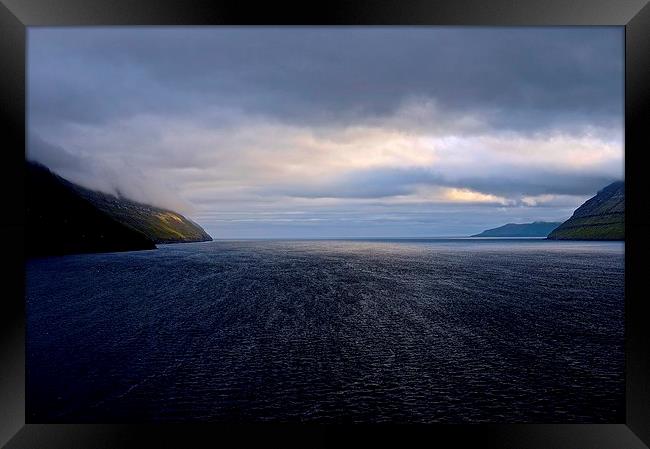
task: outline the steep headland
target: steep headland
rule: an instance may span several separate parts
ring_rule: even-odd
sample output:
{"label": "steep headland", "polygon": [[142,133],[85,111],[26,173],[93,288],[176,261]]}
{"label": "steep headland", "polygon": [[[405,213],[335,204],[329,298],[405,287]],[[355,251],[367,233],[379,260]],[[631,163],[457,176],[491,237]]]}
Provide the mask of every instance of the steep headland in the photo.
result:
{"label": "steep headland", "polygon": [[76,185],[75,189],[81,197],[87,200],[96,207],[118,221],[142,233],[156,243],[171,243],[209,241],[213,239],[197,224],[178,213],[107,194],[86,189]]}
{"label": "steep headland", "polygon": [[578,208],[570,218],[549,234],[548,239],[565,240],[624,240],[625,235],[624,222],[625,196],[625,185],[622,180],[608,185]]}
{"label": "steep headland", "polygon": [[53,173],[39,163],[26,162],[26,256],[33,256],[154,249],[156,243],[207,241],[212,239],[200,226],[177,213],[87,189],[72,183]]}

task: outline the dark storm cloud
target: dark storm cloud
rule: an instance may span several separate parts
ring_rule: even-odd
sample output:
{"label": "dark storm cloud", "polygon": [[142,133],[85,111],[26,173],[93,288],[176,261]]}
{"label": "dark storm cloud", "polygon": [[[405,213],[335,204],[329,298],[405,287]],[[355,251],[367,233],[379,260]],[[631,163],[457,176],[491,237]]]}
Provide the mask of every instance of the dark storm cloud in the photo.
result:
{"label": "dark storm cloud", "polygon": [[566,218],[576,206],[607,184],[623,176],[623,28],[510,28],[402,27],[336,28],[117,27],[113,28],[30,28],[28,32],[28,155],[76,183],[177,210],[190,211],[214,236],[455,235],[472,233],[505,223]]}
{"label": "dark storm cloud", "polygon": [[28,138],[28,145],[27,158],[31,160],[36,160],[45,165],[51,170],[59,172],[69,170],[82,170],[86,169],[84,159],[71,153],[61,146],[54,145],[42,139],[40,136],[32,134]]}
{"label": "dark storm cloud", "polygon": [[412,169],[390,169],[372,170],[349,173],[324,185],[292,187],[274,190],[273,193],[306,198],[364,198],[368,199],[407,195],[413,193],[422,186],[461,188],[507,198],[522,196],[555,195],[588,196],[620,178],[612,175],[593,173],[578,176],[573,172],[560,172],[542,169],[530,169],[517,172],[503,173],[499,176],[455,176],[430,169],[416,168]]}
{"label": "dark storm cloud", "polygon": [[494,178],[464,178],[447,183],[456,187],[465,187],[478,191],[508,197],[516,194],[529,196],[552,195],[591,196],[603,187],[620,179],[621,176],[601,174],[587,174],[578,176],[571,172],[560,173],[543,170],[532,171],[516,174],[510,174]]}
{"label": "dark storm cloud", "polygon": [[210,106],[230,107],[283,120],[322,123],[379,117],[392,114],[408,99],[431,98],[451,113],[481,112],[493,126],[530,130],[581,123],[609,123],[620,119],[622,112],[622,29],[613,28],[543,28],[533,29],[493,28],[301,28],[215,28],[181,29],[176,28],[30,29],[30,108],[37,119],[100,123],[115,118],[141,113],[177,114]]}

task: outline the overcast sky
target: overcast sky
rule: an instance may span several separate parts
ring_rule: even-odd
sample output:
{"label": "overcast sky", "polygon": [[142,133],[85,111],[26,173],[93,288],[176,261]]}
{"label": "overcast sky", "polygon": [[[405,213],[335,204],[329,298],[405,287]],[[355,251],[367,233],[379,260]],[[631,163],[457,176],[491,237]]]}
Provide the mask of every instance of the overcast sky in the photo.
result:
{"label": "overcast sky", "polygon": [[623,176],[623,28],[522,28],[399,27],[345,28],[116,27],[112,28],[30,28],[28,34],[28,156],[76,183],[179,211],[201,224],[215,238],[264,237],[398,237],[466,235],[510,222],[562,221],[598,190]]}

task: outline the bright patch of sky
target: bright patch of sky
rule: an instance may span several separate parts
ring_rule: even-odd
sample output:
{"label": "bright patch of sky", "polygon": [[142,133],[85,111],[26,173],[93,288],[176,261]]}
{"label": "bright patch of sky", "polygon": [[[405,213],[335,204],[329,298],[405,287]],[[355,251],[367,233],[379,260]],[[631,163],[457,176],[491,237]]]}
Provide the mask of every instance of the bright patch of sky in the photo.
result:
{"label": "bright patch of sky", "polygon": [[28,34],[28,155],[75,183],[180,211],[201,224],[215,238],[268,237],[397,237],[466,235],[510,222],[561,221],[598,190],[623,176],[623,29],[618,27],[528,28],[394,27],[351,28],[122,27],[118,28],[30,28]]}

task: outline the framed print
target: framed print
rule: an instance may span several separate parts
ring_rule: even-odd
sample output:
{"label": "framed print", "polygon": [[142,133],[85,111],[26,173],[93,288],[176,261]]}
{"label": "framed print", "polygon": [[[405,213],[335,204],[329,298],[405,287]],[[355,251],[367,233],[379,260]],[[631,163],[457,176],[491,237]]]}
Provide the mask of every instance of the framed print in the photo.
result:
{"label": "framed print", "polygon": [[0,8],[5,174],[6,297],[3,301],[2,403],[0,443],[9,447],[200,447],[227,439],[268,444],[337,444],[340,440],[405,444],[424,439],[462,447],[535,448],[642,448],[650,445],[650,356],[643,269],[650,229],[645,164],[650,8],[645,1],[517,2],[338,2],[316,5],[184,2],[2,1]]}

